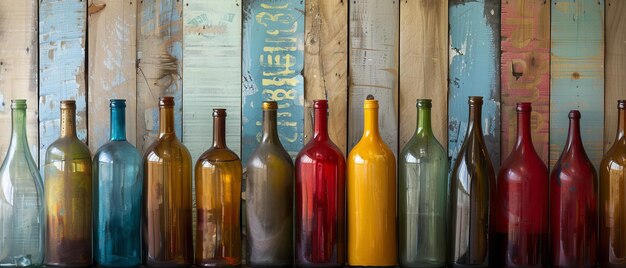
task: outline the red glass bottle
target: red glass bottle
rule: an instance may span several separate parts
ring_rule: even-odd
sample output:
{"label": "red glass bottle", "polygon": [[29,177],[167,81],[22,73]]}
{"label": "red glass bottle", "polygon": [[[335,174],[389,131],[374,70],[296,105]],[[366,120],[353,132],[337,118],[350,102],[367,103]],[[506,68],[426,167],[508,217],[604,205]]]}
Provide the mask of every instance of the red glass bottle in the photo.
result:
{"label": "red glass bottle", "polygon": [[543,267],[547,266],[548,240],[548,201],[549,195],[548,188],[549,184],[548,169],[536,152],[532,144],[531,131],[531,103],[517,103],[517,141],[515,147],[502,166],[498,174],[496,197],[493,204],[492,217],[494,229],[494,239],[491,264],[497,267]]}
{"label": "red glass bottle", "polygon": [[550,183],[550,211],[551,263],[552,267],[596,267],[598,214],[596,194],[598,189],[598,182],[596,172],[585,152],[580,134],[580,121],[581,115],[579,111],[573,110],[569,114],[569,131],[564,149],[551,174]]}
{"label": "red glass bottle", "polygon": [[310,142],[302,149],[296,159],[296,262],[299,267],[340,267],[344,265],[345,260],[345,159],[341,152],[329,138],[327,130],[327,114],[328,104],[326,100],[314,100],[314,135]]}

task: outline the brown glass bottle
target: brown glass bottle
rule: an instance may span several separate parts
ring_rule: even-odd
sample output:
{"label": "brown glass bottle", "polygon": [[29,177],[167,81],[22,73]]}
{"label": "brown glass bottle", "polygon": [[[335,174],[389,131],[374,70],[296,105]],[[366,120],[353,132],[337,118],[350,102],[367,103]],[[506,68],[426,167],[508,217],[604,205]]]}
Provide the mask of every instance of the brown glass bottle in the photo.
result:
{"label": "brown glass bottle", "polygon": [[196,237],[196,266],[238,266],[241,262],[241,240],[240,217],[241,184],[242,170],[241,161],[237,155],[226,146],[225,132],[226,122],[226,109],[213,109],[213,146],[200,156],[195,166],[195,171],[197,218],[196,223],[197,228]]}
{"label": "brown glass bottle", "polygon": [[293,262],[293,228],[294,166],[291,158],[280,142],[277,131],[277,103],[273,101],[263,102],[263,133],[261,142],[249,159],[246,168],[246,181],[247,265],[253,267],[264,267],[291,266]]}
{"label": "brown glass bottle", "polygon": [[618,125],[616,138],[614,144],[606,153],[600,165],[600,227],[599,260],[602,267],[626,267],[626,161],[626,100],[618,100]]}
{"label": "brown glass bottle", "polygon": [[482,120],[481,111],[483,102],[482,97],[470,96],[469,101],[469,122],[465,138],[451,174],[450,211],[451,220],[449,226],[449,247],[450,267],[489,267],[489,234],[491,226],[489,221],[490,203],[495,191],[495,173],[484,142],[481,124]]}
{"label": "brown glass bottle", "polygon": [[148,149],[143,158],[145,179],[144,183],[143,236],[143,252],[144,264],[150,267],[185,267],[191,265],[193,260],[192,213],[192,191],[191,160],[190,153],[176,136],[174,128],[174,102],[173,97],[160,97],[160,108],[159,137]]}
{"label": "brown glass bottle", "polygon": [[90,266],[92,262],[92,189],[91,155],[87,146],[77,138],[75,121],[76,105],[74,100],[61,101],[61,135],[55,142],[50,145],[46,152],[46,159],[44,169],[45,184],[44,189],[46,212],[45,253],[45,265],[54,266],[77,267]]}

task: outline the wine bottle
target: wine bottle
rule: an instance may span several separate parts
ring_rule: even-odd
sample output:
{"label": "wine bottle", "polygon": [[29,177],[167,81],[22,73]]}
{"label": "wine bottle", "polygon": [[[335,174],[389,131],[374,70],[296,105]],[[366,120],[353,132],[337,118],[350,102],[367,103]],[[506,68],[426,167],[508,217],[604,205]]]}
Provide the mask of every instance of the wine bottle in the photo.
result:
{"label": "wine bottle", "polygon": [[595,169],[586,154],[580,134],[580,121],[581,115],[579,111],[573,110],[569,112],[569,130],[564,149],[559,159],[553,168],[550,179],[550,213],[551,267],[596,267],[597,227],[598,217],[596,196],[598,183]]}
{"label": "wine bottle", "polygon": [[494,196],[495,188],[495,176],[492,164],[485,145],[481,124],[482,120],[482,111],[483,97],[469,96],[469,120],[465,138],[452,171],[450,179],[451,186],[450,199],[450,208],[449,241],[448,246],[450,259],[449,263],[451,267],[489,267],[489,233],[491,228],[489,218],[491,200]]}
{"label": "wine bottle", "polygon": [[314,110],[314,132],[313,137],[298,154],[295,166],[296,174],[296,264],[300,267],[342,267],[345,263],[345,163],[344,156],[334,143],[330,140],[327,129],[327,118],[328,102],[324,100],[314,100],[313,104]]}
{"label": "wine bottle", "polygon": [[378,113],[379,105],[372,95],[368,95],[364,103],[364,132],[361,139],[350,152],[347,161],[347,200],[348,238],[347,248],[348,252],[348,265],[353,266],[395,266],[397,261],[397,244],[396,193],[397,189],[396,180],[396,160],[393,153],[381,138],[378,126]]}
{"label": "wine bottle", "polygon": [[0,169],[0,267],[17,267],[38,266],[42,264],[44,256],[44,223],[44,197],[43,184],[36,164],[29,149],[26,132],[26,99],[11,100],[12,129],[10,142],[7,153]]}
{"label": "wine bottle", "polygon": [[238,267],[241,263],[241,238],[240,215],[242,167],[239,157],[227,147],[225,131],[226,125],[226,109],[213,109],[213,145],[200,156],[195,165],[195,185],[197,213],[196,226],[196,244],[195,265],[209,267],[218,266],[222,267],[227,266]]}
{"label": "wine bottle", "polygon": [[80,141],[76,134],[76,104],[74,100],[61,101],[61,136],[47,148],[44,168],[45,196],[46,209],[45,256],[44,264],[50,266],[90,266],[92,262],[92,186],[91,155],[87,145]]}
{"label": "wine bottle", "polygon": [[491,264],[497,267],[548,267],[548,218],[549,190],[549,175],[547,167],[536,152],[532,143],[531,130],[531,103],[518,103],[516,108],[517,112],[517,140],[514,148],[508,157],[502,165],[498,174],[496,196],[492,205],[492,212],[491,217],[494,230],[492,249],[490,254]]}
{"label": "wine bottle", "polygon": [[600,165],[600,205],[599,209],[600,217],[600,223],[599,260],[602,267],[626,267],[626,161],[626,138],[624,137],[626,132],[626,100],[618,100],[618,126],[615,141],[611,148],[606,153]]}
{"label": "wine bottle", "polygon": [[443,146],[438,142],[433,133],[431,125],[431,113],[432,101],[428,99],[418,99],[416,104],[417,108],[417,125],[415,133],[402,150],[399,156],[398,172],[399,218],[399,262],[402,267],[444,267],[446,263],[446,221],[448,189],[448,158]]}
{"label": "wine bottle", "polygon": [[294,168],[291,158],[280,142],[277,130],[277,103],[273,101],[267,101],[262,103],[263,115],[263,131],[261,141],[255,151],[250,157],[246,166],[246,181],[247,265],[251,267],[260,267],[293,266],[293,230]]}
{"label": "wine bottle", "polygon": [[141,156],[135,147],[126,140],[125,110],[126,106],[126,100],[114,99],[110,101],[110,141],[101,146],[96,153],[93,160],[94,192],[94,209],[93,213],[94,227],[94,263],[99,266],[112,267],[126,267],[137,266],[141,264],[141,239],[140,235],[142,183],[142,171]]}
{"label": "wine bottle", "polygon": [[144,264],[150,267],[187,267],[193,263],[192,205],[192,190],[191,157],[189,151],[177,138],[174,128],[174,97],[166,96],[159,99],[159,138],[151,144],[143,158],[145,181],[143,187],[144,200],[143,205],[143,252]]}

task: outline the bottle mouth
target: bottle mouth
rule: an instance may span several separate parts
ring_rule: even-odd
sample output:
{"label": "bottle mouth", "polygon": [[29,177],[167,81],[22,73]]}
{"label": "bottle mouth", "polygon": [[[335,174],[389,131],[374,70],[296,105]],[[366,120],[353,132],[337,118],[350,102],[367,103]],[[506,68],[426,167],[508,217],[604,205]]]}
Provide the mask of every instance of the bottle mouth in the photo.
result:
{"label": "bottle mouth", "polygon": [[26,101],[25,99],[15,99],[11,100],[11,108],[14,109],[25,109],[27,108]]}
{"label": "bottle mouth", "polygon": [[76,101],[74,100],[62,100],[61,102],[60,100],[60,105],[61,109],[76,109]]}
{"label": "bottle mouth", "polygon": [[278,108],[277,102],[275,101],[264,101],[262,105],[262,109],[265,110],[277,110]]}
{"label": "bottle mouth", "polygon": [[482,105],[483,103],[483,97],[481,96],[469,96],[468,99],[468,104],[472,106],[475,105]]}
{"label": "bottle mouth", "polygon": [[521,103],[517,103],[516,110],[518,112],[531,112],[532,110],[532,106],[530,102],[519,102]]}
{"label": "bottle mouth", "polygon": [[320,100],[314,100],[313,103],[313,107],[316,109],[327,109],[328,107],[328,101],[323,99],[318,99]]}
{"label": "bottle mouth", "polygon": [[618,102],[618,109],[626,109],[626,99],[622,99],[624,100],[620,100],[616,101]]}
{"label": "bottle mouth", "polygon": [[374,96],[370,94],[370,95],[367,96],[364,102],[364,108],[367,109],[374,109],[379,108],[378,100],[376,100]]}
{"label": "bottle mouth", "polygon": [[430,99],[417,99],[416,103],[416,107],[431,108],[432,108],[432,100]]}
{"label": "bottle mouth", "polygon": [[170,96],[163,96],[159,98],[159,106],[162,107],[173,107],[175,103],[174,101],[174,97]]}
{"label": "bottle mouth", "polygon": [[222,108],[216,108],[218,109],[213,109],[213,117],[226,117],[227,113],[226,114],[226,109]]}
{"label": "bottle mouth", "polygon": [[581,115],[580,111],[576,110],[571,110],[568,115],[569,119],[580,119],[581,117]]}
{"label": "bottle mouth", "polygon": [[124,99],[111,99],[110,102],[110,107],[113,108],[125,108],[126,106],[126,100]]}

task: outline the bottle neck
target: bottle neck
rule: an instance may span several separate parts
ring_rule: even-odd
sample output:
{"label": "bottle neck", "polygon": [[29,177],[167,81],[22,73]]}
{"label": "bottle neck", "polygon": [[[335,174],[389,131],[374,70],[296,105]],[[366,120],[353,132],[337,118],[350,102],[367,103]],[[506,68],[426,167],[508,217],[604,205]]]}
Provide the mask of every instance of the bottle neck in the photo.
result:
{"label": "bottle neck", "polygon": [[481,125],[482,117],[482,107],[483,106],[474,104],[475,105],[470,105],[469,111],[468,130],[467,132],[470,133],[474,132],[478,134],[482,137],[482,123]]}
{"label": "bottle neck", "polygon": [[25,109],[12,109],[12,129],[11,140],[10,142],[11,146],[18,145],[28,147],[27,137],[26,132],[26,113]]}
{"label": "bottle neck", "polygon": [[219,149],[226,148],[225,133],[225,117],[221,116],[214,116],[213,119],[213,147]]}
{"label": "bottle neck", "polygon": [[115,107],[111,109],[111,125],[110,134],[111,140],[118,141],[122,141],[126,140],[126,136],[125,113],[125,107]]}
{"label": "bottle neck", "polygon": [[417,109],[417,113],[416,134],[419,135],[432,135],[431,116],[431,108],[425,107],[418,107]]}
{"label": "bottle neck", "polygon": [[583,145],[580,132],[580,119],[576,118],[571,118],[569,120],[569,124],[568,135],[567,137],[565,146],[566,150],[576,150],[580,148],[583,148]]}
{"label": "bottle neck", "polygon": [[364,111],[364,131],[363,135],[364,137],[373,138],[380,138],[378,120],[378,109],[376,108],[365,108]]}
{"label": "bottle neck", "polygon": [[618,111],[618,126],[617,130],[616,141],[617,141],[623,138],[626,134],[626,109],[624,109],[620,108]]}
{"label": "bottle neck", "polygon": [[320,141],[323,140],[328,140],[328,133],[327,122],[328,118],[326,109],[318,108],[317,107],[314,111],[314,134],[313,138]]}
{"label": "bottle neck", "polygon": [[277,128],[277,110],[263,110],[263,130],[262,143],[278,143],[279,141],[278,133]]}
{"label": "bottle neck", "polygon": [[527,146],[532,146],[531,125],[531,111],[522,111],[517,113],[517,138],[516,147]]}
{"label": "bottle neck", "polygon": [[66,109],[61,109],[61,137],[76,137],[76,128],[75,109],[71,109],[65,108]]}
{"label": "bottle neck", "polygon": [[173,107],[166,106],[164,107],[160,107],[159,114],[160,121],[159,124],[159,137],[161,137],[167,134],[175,134],[174,123],[174,118]]}

